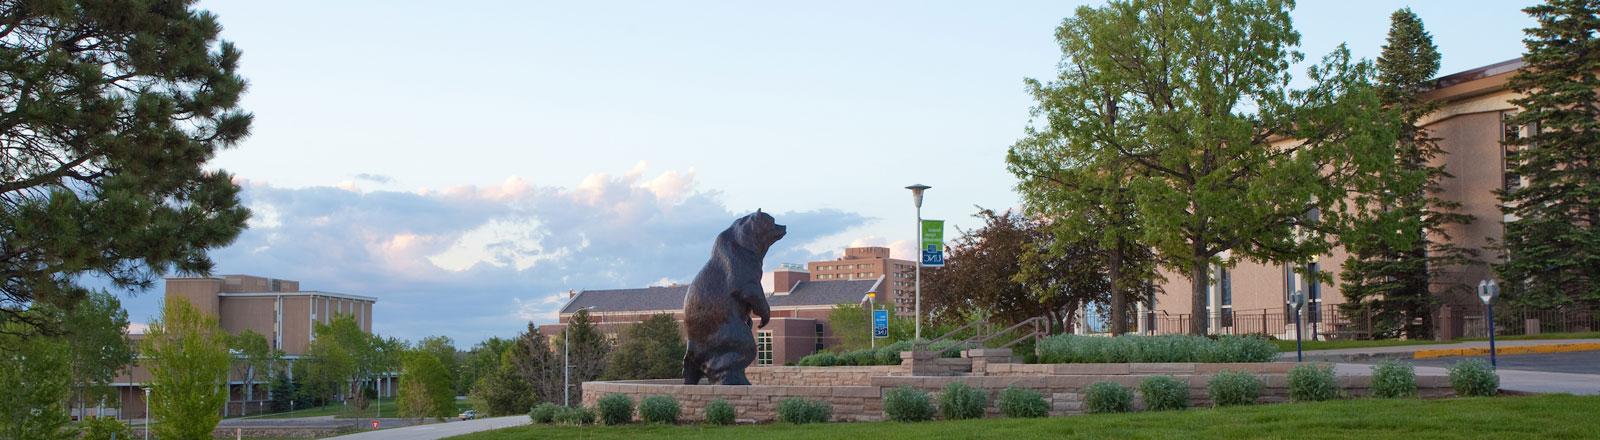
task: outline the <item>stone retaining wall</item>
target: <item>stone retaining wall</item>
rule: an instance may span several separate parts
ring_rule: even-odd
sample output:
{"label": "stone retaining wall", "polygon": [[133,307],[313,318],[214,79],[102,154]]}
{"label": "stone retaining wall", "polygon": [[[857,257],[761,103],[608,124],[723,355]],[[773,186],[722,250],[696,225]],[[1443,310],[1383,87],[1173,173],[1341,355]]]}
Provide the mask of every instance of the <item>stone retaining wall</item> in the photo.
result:
{"label": "stone retaining wall", "polygon": [[[1192,406],[1210,406],[1205,384],[1220,371],[1239,371],[1251,373],[1262,379],[1264,387],[1258,403],[1288,402],[1287,373],[1295,363],[1205,364],[1201,363],[1097,364],[1013,364],[997,363],[987,365],[985,372],[934,376],[910,375],[912,366],[832,367],[758,367],[747,369],[747,375],[755,385],[745,386],[715,385],[684,385],[678,380],[583,382],[583,406],[593,407],[601,396],[612,393],[622,393],[637,401],[652,395],[669,395],[678,399],[684,420],[703,420],[705,404],[717,399],[726,400],[735,407],[736,419],[745,422],[767,422],[775,420],[777,406],[784,400],[796,397],[827,402],[833,406],[834,421],[882,421],[883,393],[896,387],[907,386],[931,392],[935,398],[948,383],[960,382],[984,391],[990,395],[989,413],[998,414],[994,401],[1000,391],[1012,385],[1039,391],[1051,406],[1051,415],[1070,415],[1083,413],[1083,389],[1096,382],[1109,381],[1135,389],[1147,376],[1170,375],[1189,384]],[[1424,399],[1453,395],[1446,376],[1418,374],[1419,393]],[[1370,396],[1371,377],[1366,375],[1344,375],[1337,378],[1339,386],[1350,396]],[[1142,398],[1136,392],[1135,407],[1143,408]]]}

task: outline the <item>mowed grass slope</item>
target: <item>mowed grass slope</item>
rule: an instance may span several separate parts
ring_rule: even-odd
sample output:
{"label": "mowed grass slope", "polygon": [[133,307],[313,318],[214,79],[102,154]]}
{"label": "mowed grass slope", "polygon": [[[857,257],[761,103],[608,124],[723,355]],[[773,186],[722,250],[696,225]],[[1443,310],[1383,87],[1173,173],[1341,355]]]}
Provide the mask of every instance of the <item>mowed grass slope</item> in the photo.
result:
{"label": "mowed grass slope", "polygon": [[1600,438],[1600,396],[1543,395],[1539,396],[1416,400],[1412,399],[1384,400],[1365,399],[1314,403],[1264,405],[1231,408],[1026,419],[993,419],[915,423],[835,423],[812,425],[771,424],[718,427],[695,425],[671,426],[637,424],[619,427],[599,426],[526,426],[452,437],[459,440],[587,439],[807,439],[818,438],[864,440],[970,438],[1018,439],[1049,438],[1086,439],[1185,439],[1195,438],[1308,439],[1403,439],[1407,440],[1477,438],[1508,439],[1561,439]]}

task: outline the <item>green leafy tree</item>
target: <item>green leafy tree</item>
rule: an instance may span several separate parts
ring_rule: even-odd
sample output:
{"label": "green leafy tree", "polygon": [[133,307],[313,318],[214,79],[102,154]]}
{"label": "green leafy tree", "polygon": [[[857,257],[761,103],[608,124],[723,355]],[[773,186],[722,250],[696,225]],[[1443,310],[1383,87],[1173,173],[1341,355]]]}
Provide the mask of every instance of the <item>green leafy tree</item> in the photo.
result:
{"label": "green leafy tree", "polygon": [[[1380,336],[1404,336],[1415,339],[1429,339],[1433,330],[1432,313],[1437,303],[1433,286],[1443,286],[1440,293],[1466,291],[1465,284],[1447,285],[1441,272],[1459,267],[1475,258],[1475,252],[1451,244],[1445,226],[1472,222],[1472,216],[1455,212],[1461,204],[1441,198],[1443,180],[1453,178],[1436,159],[1445,153],[1418,120],[1437,109],[1439,103],[1422,98],[1422,94],[1432,88],[1441,57],[1419,18],[1407,8],[1392,13],[1388,39],[1377,62],[1377,90],[1380,101],[1400,122],[1400,134],[1394,161],[1373,161],[1351,180],[1350,198],[1355,209],[1346,216],[1344,229],[1340,231],[1339,243],[1350,253],[1341,272],[1344,309],[1352,312],[1364,310],[1373,314],[1375,330]],[[1429,235],[1443,238],[1429,241]]]}
{"label": "green leafy tree", "polygon": [[[479,379],[469,396],[474,408],[489,415],[495,416],[525,413],[536,401],[536,392],[531,383],[520,374],[512,358],[512,351],[508,350],[503,354],[500,366],[490,374]],[[561,383],[558,375],[552,383],[559,390]],[[558,372],[560,365],[556,365]]]}
{"label": "green leafy tree", "polygon": [[[570,353],[571,378],[571,387],[570,394],[573,401],[581,401],[581,382],[597,380],[604,372],[606,362],[611,346],[607,338],[594,323],[591,316],[587,310],[579,310],[569,319],[567,328],[558,337],[557,348],[564,353]],[[677,363],[681,369],[682,363],[681,357]],[[570,342],[571,346],[565,347]],[[570,348],[570,352],[564,351]]]}
{"label": "green leafy tree", "polygon": [[258,375],[270,375],[272,371],[278,370],[284,356],[283,351],[272,349],[270,344],[264,336],[246,328],[239,333],[229,337],[229,350],[234,358],[233,367],[236,374],[243,379],[244,385],[245,400],[253,400],[255,392],[255,382]]}
{"label": "green leafy tree", "polygon": [[[866,349],[874,344],[868,339],[871,335],[871,315],[863,305],[853,304],[839,304],[829,311],[828,324],[835,342],[832,346],[827,347],[830,351],[845,352]],[[915,330],[915,321],[910,317],[896,315],[894,308],[880,302],[877,306],[887,309],[889,316],[888,337],[878,339],[876,344],[880,346],[913,339]],[[925,271],[926,276],[932,271]]]}
{"label": "green leafy tree", "polygon": [[[1331,210],[1343,199],[1343,180],[1352,172],[1343,158],[1393,153],[1394,125],[1384,118],[1370,83],[1371,64],[1351,61],[1343,46],[1309,71],[1310,89],[1290,91],[1288,67],[1301,59],[1298,34],[1290,24],[1291,1],[1196,2],[1179,0],[1122,0],[1100,7],[1082,7],[1057,30],[1057,41],[1064,52],[1058,77],[1048,85],[1032,79],[1026,82],[1037,100],[1035,128],[1029,134],[1049,133],[1048,142],[1021,141],[1013,147],[1013,169],[1050,169],[1030,162],[1049,161],[1090,176],[1095,168],[1126,179],[1127,196],[1137,208],[1130,229],[1139,231],[1140,243],[1155,249],[1159,263],[1188,275],[1193,316],[1206,316],[1206,284],[1213,265],[1235,263],[1218,257],[1226,251],[1238,259],[1266,261],[1304,261],[1329,249],[1324,225],[1307,221],[1312,209]],[[1025,185],[1020,188],[1030,200],[1050,199],[1062,187]],[[1190,333],[1203,334],[1208,320],[1193,319]],[[1310,234],[1310,239],[1297,239],[1297,228]]]}
{"label": "green leafy tree", "polygon": [[1526,30],[1524,66],[1509,82],[1510,88],[1524,96],[1511,101],[1522,109],[1509,122],[1527,128],[1527,135],[1510,142],[1516,152],[1506,157],[1512,173],[1522,178],[1522,184],[1501,192],[1502,210],[1511,219],[1505,223],[1503,263],[1496,268],[1505,282],[1505,299],[1519,305],[1547,308],[1573,304],[1600,305],[1600,104],[1595,91],[1600,88],[1600,36],[1600,2],[1589,0],[1553,0],[1524,9],[1539,25]]}
{"label": "green leafy tree", "polygon": [[498,369],[502,355],[512,344],[512,340],[496,337],[492,337],[478,343],[466,353],[460,373],[457,377],[455,388],[458,395],[467,395],[480,378],[488,376]]}
{"label": "green leafy tree", "polygon": [[420,419],[430,417],[441,419],[452,416],[455,409],[453,386],[451,378],[445,366],[434,352],[419,349],[405,353],[402,361],[400,381],[399,410],[401,417],[416,418]]}
{"label": "green leafy tree", "polygon": [[231,242],[244,227],[249,212],[241,205],[231,176],[206,164],[215,154],[247,137],[252,117],[237,106],[247,83],[236,71],[241,52],[231,43],[217,40],[221,27],[215,15],[194,9],[192,0],[153,3],[62,0],[7,2],[0,6],[0,119],[0,140],[6,147],[0,167],[0,275],[0,315],[58,335],[62,325],[21,311],[40,305],[68,309],[90,293],[80,282],[94,276],[122,289],[147,290],[160,275],[173,269],[185,273],[208,273],[212,266],[205,251]]}
{"label": "green leafy tree", "polygon": [[[15,439],[64,439],[71,438],[66,429],[68,416],[66,404],[70,378],[65,374],[71,363],[70,351],[62,338],[37,335],[38,329],[24,321],[0,318],[0,326],[5,330],[0,335],[0,371],[0,407],[0,438]],[[44,313],[40,308],[23,313]]]}
{"label": "green leafy tree", "polygon": [[76,403],[80,414],[86,414],[87,407],[96,402],[115,399],[116,395],[110,385],[117,374],[133,362],[133,349],[128,341],[127,328],[129,323],[126,312],[114,295],[103,291],[94,291],[84,300],[65,313],[66,333],[62,338],[67,346],[70,360],[69,375],[71,380],[72,398]]}
{"label": "green leafy tree", "polygon": [[629,380],[681,378],[686,347],[680,326],[671,314],[657,314],[629,327],[609,357],[608,365],[603,375],[606,380]]}
{"label": "green leafy tree", "polygon": [[150,411],[157,422],[152,429],[156,437],[171,440],[209,440],[221,417],[221,412],[227,397],[225,390],[230,358],[227,346],[228,336],[218,324],[216,318],[204,314],[182,298],[169,298],[159,320],[151,323],[142,342],[141,353],[148,365],[151,391]]}
{"label": "green leafy tree", "polygon": [[446,336],[431,336],[424,338],[417,343],[416,350],[430,353],[437,357],[450,376],[452,386],[460,373],[461,365],[458,351],[455,347],[452,339]]}
{"label": "green leafy tree", "polygon": [[313,391],[317,396],[330,399],[336,397],[348,399],[356,410],[365,410],[370,402],[364,390],[374,386],[376,380],[399,367],[399,354],[403,349],[403,344],[396,340],[383,338],[364,331],[351,315],[338,315],[326,324],[318,323],[314,326],[315,338],[308,347],[307,354]]}

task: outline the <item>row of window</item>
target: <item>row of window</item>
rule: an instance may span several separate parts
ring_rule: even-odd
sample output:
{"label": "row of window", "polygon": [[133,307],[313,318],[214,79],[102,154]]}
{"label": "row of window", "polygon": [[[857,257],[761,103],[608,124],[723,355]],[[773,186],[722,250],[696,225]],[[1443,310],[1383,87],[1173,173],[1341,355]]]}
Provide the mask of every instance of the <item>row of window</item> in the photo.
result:
{"label": "row of window", "polygon": [[870,264],[845,264],[841,265],[830,266],[822,265],[817,266],[817,271],[839,270],[860,269],[868,269],[873,268],[874,265]]}
{"label": "row of window", "polygon": [[[1232,327],[1232,302],[1233,296],[1231,270],[1222,266],[1215,266],[1213,270],[1213,281],[1216,285],[1220,311],[1213,313],[1209,300],[1206,305],[1206,314],[1216,313],[1219,317],[1221,327]],[[1320,312],[1322,301],[1320,282],[1312,282],[1305,286],[1307,322],[1320,322]],[[1285,265],[1283,269],[1284,288],[1282,294],[1285,320],[1293,320],[1293,312],[1290,297],[1298,287],[1295,282],[1297,278],[1293,267]],[[1320,271],[1319,263],[1313,262],[1305,266],[1306,279],[1314,279]],[[1152,299],[1150,308],[1154,311],[1154,303]],[[1207,319],[1205,323],[1209,327],[1211,320]]]}

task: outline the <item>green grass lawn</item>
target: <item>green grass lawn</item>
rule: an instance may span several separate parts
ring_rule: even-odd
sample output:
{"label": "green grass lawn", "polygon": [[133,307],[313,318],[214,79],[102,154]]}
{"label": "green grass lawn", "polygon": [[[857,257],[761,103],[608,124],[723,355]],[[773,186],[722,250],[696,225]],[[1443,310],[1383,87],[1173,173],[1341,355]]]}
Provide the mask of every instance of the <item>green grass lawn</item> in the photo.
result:
{"label": "green grass lawn", "polygon": [[[353,406],[349,407],[336,403],[319,407],[297,410],[288,412],[251,416],[255,418],[291,418],[329,416],[334,416],[338,418],[370,418],[380,414],[377,410],[381,410],[381,415],[386,418],[397,417],[398,411],[396,401],[391,398],[378,400],[375,404],[362,411],[355,410]],[[456,401],[457,413],[470,409],[470,405],[465,401]]]}
{"label": "green grass lawn", "polygon": [[[1394,346],[1427,345],[1447,343],[1429,340],[1410,340],[1385,339],[1381,340],[1346,340],[1324,341],[1303,341],[1305,351],[1355,348],[1387,347]],[[1292,340],[1277,340],[1273,341],[1278,347],[1280,352],[1294,352],[1296,348],[1296,341]]]}
{"label": "green grass lawn", "polygon": [[1025,419],[994,419],[916,423],[835,423],[815,425],[772,424],[723,427],[696,425],[668,426],[638,424],[620,427],[598,426],[525,426],[452,437],[457,440],[604,439],[662,438],[667,439],[783,439],[820,438],[873,440],[892,439],[993,438],[1005,439],[1060,438],[1106,439],[1145,438],[1151,439],[1192,438],[1332,439],[1343,440],[1376,438],[1413,440],[1469,438],[1518,439],[1600,438],[1600,396],[1543,395],[1539,396],[1426,400],[1352,400],[1316,403],[1262,405],[1216,409]]}
{"label": "green grass lawn", "polygon": [[[1522,335],[1498,336],[1496,340],[1545,340],[1568,339],[1600,339],[1600,332],[1572,332],[1568,333],[1544,333],[1536,335]],[[1487,338],[1471,338],[1469,339],[1463,339],[1463,341],[1487,341]]]}

